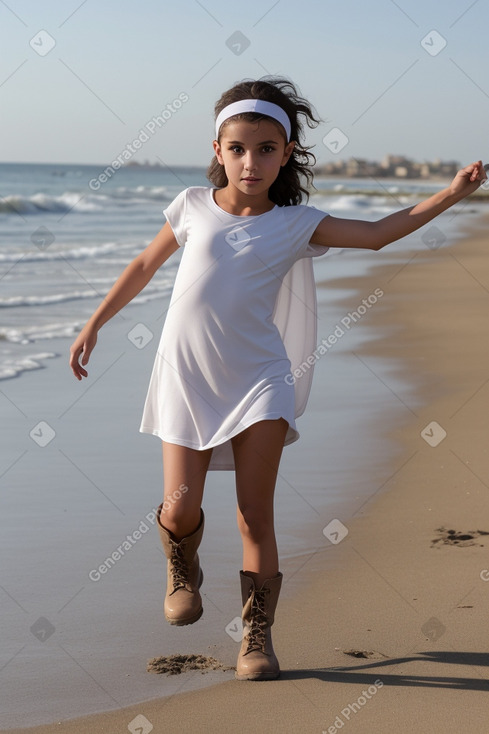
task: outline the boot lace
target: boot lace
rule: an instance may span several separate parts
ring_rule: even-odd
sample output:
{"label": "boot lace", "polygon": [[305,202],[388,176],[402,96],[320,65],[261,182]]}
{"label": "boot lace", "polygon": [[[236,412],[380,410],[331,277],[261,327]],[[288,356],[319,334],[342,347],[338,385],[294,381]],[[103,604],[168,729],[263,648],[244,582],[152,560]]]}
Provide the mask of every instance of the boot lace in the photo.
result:
{"label": "boot lace", "polygon": [[264,652],[266,641],[266,629],[268,625],[268,621],[265,609],[265,595],[269,589],[256,590],[252,596],[250,628],[247,638],[247,653],[254,651]]}
{"label": "boot lace", "polygon": [[173,592],[180,588],[184,588],[188,582],[188,575],[189,571],[183,555],[183,549],[178,545],[173,545],[170,562],[171,564],[171,569],[173,585]]}

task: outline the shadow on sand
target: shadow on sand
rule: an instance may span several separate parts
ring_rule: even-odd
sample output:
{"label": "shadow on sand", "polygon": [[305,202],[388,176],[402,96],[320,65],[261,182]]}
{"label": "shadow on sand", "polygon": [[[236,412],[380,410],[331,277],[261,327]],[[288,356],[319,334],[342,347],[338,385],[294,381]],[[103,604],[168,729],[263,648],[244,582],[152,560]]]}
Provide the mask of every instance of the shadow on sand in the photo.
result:
{"label": "shadow on sand", "polygon": [[385,686],[406,686],[485,691],[489,692],[489,679],[486,675],[488,671],[476,670],[478,677],[470,677],[431,675],[411,675],[407,673],[397,674],[383,673],[389,667],[414,662],[423,662],[472,666],[479,668],[489,668],[489,653],[434,651],[427,651],[409,657],[380,660],[355,666],[327,668],[288,670],[281,670],[281,678],[285,680],[292,680],[316,678],[325,682],[351,683],[365,685],[372,684],[372,674],[380,677]]}

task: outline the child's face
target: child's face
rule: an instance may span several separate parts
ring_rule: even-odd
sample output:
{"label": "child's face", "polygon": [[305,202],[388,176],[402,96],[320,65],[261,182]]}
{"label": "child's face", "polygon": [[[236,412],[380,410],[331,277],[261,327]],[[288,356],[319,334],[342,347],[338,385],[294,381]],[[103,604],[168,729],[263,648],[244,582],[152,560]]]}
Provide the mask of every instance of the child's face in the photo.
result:
{"label": "child's face", "polygon": [[286,144],[285,137],[273,122],[266,120],[262,120],[258,122],[231,121],[223,129],[220,142],[214,141],[213,146],[219,163],[224,166],[229,183],[243,193],[252,195],[261,194],[268,190],[278,176],[281,166],[286,164],[294,148],[294,142]]}

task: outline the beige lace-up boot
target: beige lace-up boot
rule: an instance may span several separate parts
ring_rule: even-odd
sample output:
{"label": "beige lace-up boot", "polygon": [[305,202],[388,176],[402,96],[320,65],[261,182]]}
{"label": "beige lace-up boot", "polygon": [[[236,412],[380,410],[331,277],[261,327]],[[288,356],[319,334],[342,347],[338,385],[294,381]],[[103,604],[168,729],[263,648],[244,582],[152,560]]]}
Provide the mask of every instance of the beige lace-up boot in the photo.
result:
{"label": "beige lace-up boot", "polygon": [[278,678],[280,674],[279,664],[273,649],[270,629],[274,621],[274,615],[280,591],[282,580],[281,572],[275,578],[264,581],[260,589],[256,589],[253,578],[240,570],[241,585],[243,608],[242,614],[243,624],[243,636],[241,648],[238,658],[235,678],[239,680],[268,680]]}
{"label": "beige lace-up boot", "polygon": [[198,527],[192,534],[177,542],[172,537],[170,532],[162,525],[160,517],[162,505],[160,505],[157,512],[157,521],[160,537],[167,560],[167,588],[164,605],[165,617],[170,624],[182,626],[194,623],[201,617],[203,611],[201,597],[199,590],[203,580],[203,573],[200,567],[197,550],[201,542],[204,528],[204,514],[201,509],[201,519]]}

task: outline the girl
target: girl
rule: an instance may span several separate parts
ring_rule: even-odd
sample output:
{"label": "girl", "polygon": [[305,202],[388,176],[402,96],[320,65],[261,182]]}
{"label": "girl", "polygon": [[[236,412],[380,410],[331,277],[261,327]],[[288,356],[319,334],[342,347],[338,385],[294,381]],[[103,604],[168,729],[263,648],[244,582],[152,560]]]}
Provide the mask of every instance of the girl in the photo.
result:
{"label": "girl", "polygon": [[[140,431],[157,435],[162,440],[165,500],[158,511],[158,527],[168,564],[165,616],[171,625],[193,624],[203,613],[199,590],[203,579],[198,553],[205,523],[201,503],[208,469],[234,469],[236,481],[238,525],[243,545],[242,595],[244,632],[235,675],[240,680],[277,679],[280,671],[270,632],[281,585],[273,516],[274,489],[283,446],[299,438],[294,419],[304,411],[309,391],[312,368],[299,380],[291,379],[295,368],[316,349],[316,304],[311,258],[333,247],[377,250],[417,229],[478,188],[487,177],[480,160],[460,170],[450,185],[425,201],[374,222],[342,220],[301,202],[312,179],[311,161],[316,160],[303,143],[303,122],[313,128],[318,122],[309,106],[289,80],[270,77],[239,83],[224,93],[216,105],[215,155],[207,173],[213,187],[191,187],[181,192],[164,212],[167,221],[152,242],[127,267],[72,344],[70,365],[76,378],[81,381],[101,327],[144,288],[155,273],[180,246],[183,251],[146,398]],[[177,492],[178,502],[165,501]]]}

